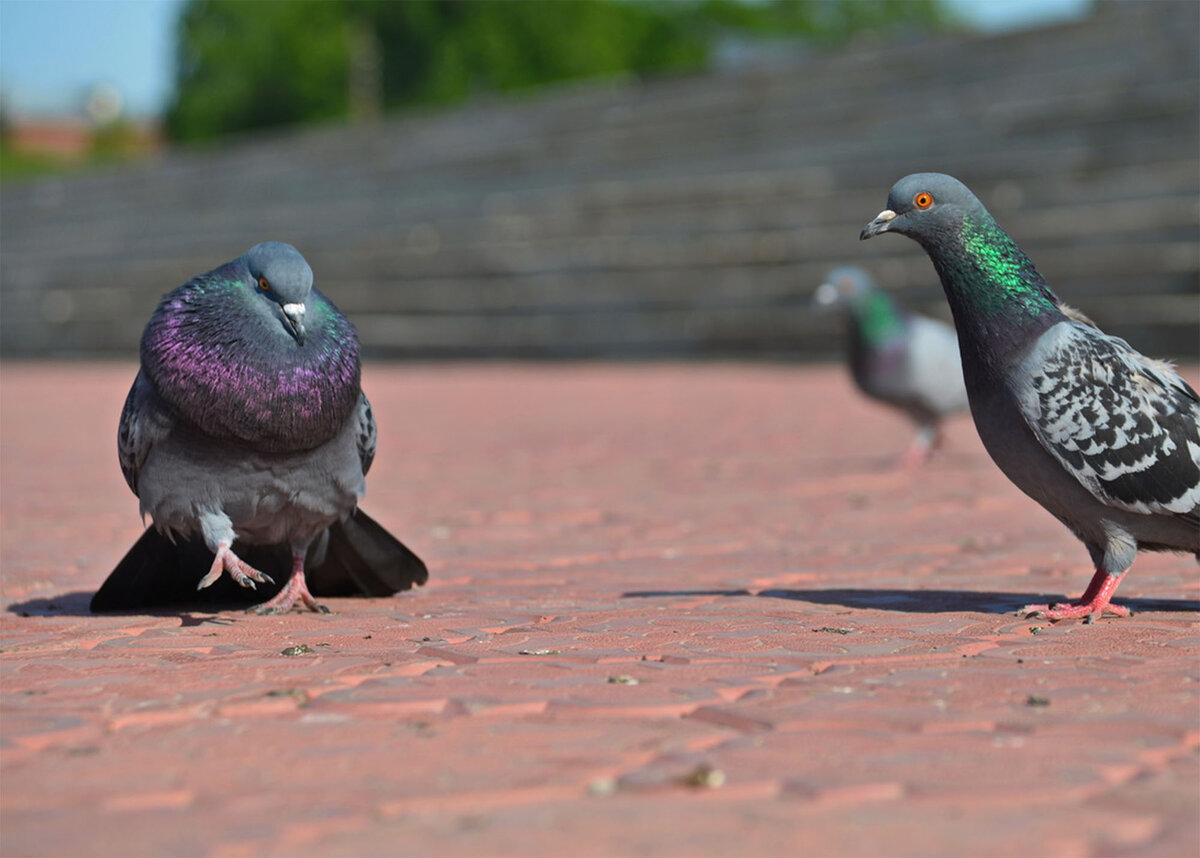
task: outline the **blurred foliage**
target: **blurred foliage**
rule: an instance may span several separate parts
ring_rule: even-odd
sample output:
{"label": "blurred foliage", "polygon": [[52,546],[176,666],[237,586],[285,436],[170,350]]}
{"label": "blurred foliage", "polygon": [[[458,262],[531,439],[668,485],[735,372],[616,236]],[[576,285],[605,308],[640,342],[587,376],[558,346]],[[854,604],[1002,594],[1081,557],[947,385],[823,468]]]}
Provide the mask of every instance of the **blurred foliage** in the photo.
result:
{"label": "blurred foliage", "polygon": [[[705,68],[715,41],[723,36],[800,38],[819,45],[839,41],[863,30],[930,29],[947,21],[937,0],[778,0],[769,3],[734,0],[506,0],[291,0],[287,2],[245,2],[241,0],[188,0],[183,9],[177,32],[175,96],[165,118],[168,135],[179,140],[203,140],[232,132],[346,116],[366,103],[385,109],[411,105],[452,103],[479,93],[517,91],[557,81],[628,74],[643,76]],[[361,63],[365,36],[374,40],[367,63]]]}
{"label": "blurred foliage", "polygon": [[122,118],[100,125],[93,130],[91,140],[91,157],[94,161],[105,162],[118,162],[135,157],[145,152],[147,148],[144,136],[130,123]]}
{"label": "blurred foliage", "polygon": [[155,139],[148,135],[147,131],[120,119],[91,129],[83,152],[40,151],[18,146],[6,117],[0,111],[0,184],[13,180],[21,180],[44,175],[76,172],[99,166],[124,163],[143,157],[154,148]]}
{"label": "blurred foliage", "polygon": [[953,19],[937,0],[778,0],[761,3],[748,3],[737,0],[705,0],[696,7],[697,13],[708,23],[730,30],[765,35],[792,35],[803,36],[816,43],[835,43],[861,32],[903,29],[932,30],[951,24]]}
{"label": "blurred foliage", "polygon": [[62,172],[70,168],[61,158],[18,151],[6,141],[0,140],[0,184],[15,179],[25,179],[50,173]]}
{"label": "blurred foliage", "polygon": [[347,45],[347,3],[318,0],[291,0],[287,2],[242,2],[238,0],[190,0],[183,9],[176,38],[175,95],[165,118],[168,135],[182,141],[209,138],[232,132],[345,115],[347,105],[348,56]]}

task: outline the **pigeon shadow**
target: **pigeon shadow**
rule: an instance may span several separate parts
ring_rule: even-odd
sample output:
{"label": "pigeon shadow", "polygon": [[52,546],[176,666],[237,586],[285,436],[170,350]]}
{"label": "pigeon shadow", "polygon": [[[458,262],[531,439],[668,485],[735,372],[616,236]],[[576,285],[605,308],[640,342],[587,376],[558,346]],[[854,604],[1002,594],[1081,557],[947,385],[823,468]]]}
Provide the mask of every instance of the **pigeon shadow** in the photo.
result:
{"label": "pigeon shadow", "polygon": [[[852,608],[896,611],[910,613],[946,613],[969,612],[997,614],[1013,614],[1028,604],[1065,602],[1072,598],[1062,594],[1055,595],[1027,593],[927,589],[921,590],[835,588],[810,590],[768,589],[754,592],[744,589],[714,589],[629,591],[622,594],[622,598],[659,598],[701,596],[737,597],[742,596],[793,600]],[[1117,598],[1118,603],[1128,607],[1135,613],[1146,612],[1172,613],[1177,612],[1200,613],[1200,601],[1181,599],[1135,598]]]}
{"label": "pigeon shadow", "polygon": [[[759,597],[786,599],[864,609],[874,609],[916,613],[938,613],[971,612],[1002,614],[1015,612],[1029,604],[1066,602],[1076,597],[1059,594],[926,589],[920,590],[836,588],[816,590],[767,589],[757,592]],[[1200,602],[1183,599],[1135,598],[1117,598],[1117,603],[1126,606],[1133,612],[1200,612]]]}
{"label": "pigeon shadow", "polygon": [[139,616],[178,617],[184,627],[210,623],[231,622],[231,620],[213,616],[224,611],[244,610],[248,605],[244,602],[231,601],[227,603],[215,602],[205,604],[201,609],[196,606],[178,605],[175,610],[168,606],[159,606],[136,609],[95,612],[89,608],[93,593],[89,591],[74,591],[50,597],[30,599],[8,605],[5,611],[23,617],[85,616],[89,617],[110,616]]}
{"label": "pigeon shadow", "polygon": [[621,594],[621,598],[649,598],[711,596],[731,597],[738,596],[753,596],[752,592],[746,589],[729,590],[715,589],[693,589],[689,590],[660,590],[628,591]]}
{"label": "pigeon shadow", "polygon": [[92,615],[89,606],[92,593],[83,591],[76,591],[45,598],[36,598],[10,604],[5,610],[23,617],[64,615],[69,616],[83,616]]}

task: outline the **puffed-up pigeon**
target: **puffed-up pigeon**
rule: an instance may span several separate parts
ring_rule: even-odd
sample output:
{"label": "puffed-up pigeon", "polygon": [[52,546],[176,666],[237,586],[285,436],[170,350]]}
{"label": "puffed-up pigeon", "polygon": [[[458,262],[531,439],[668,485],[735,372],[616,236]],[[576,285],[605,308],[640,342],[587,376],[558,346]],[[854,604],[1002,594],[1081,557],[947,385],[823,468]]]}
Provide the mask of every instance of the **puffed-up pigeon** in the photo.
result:
{"label": "puffed-up pigeon", "polygon": [[957,338],[951,325],[914,313],[877,285],[864,269],[853,266],[834,268],[813,295],[818,306],[844,308],[848,321],[848,356],[851,373],[858,388],[867,396],[905,412],[919,428],[902,461],[906,465],[922,464],[941,440],[941,423],[945,417],[967,410],[968,405]]}
{"label": "puffed-up pigeon", "polygon": [[[141,336],[141,365],[119,418],[118,457],[126,481],[153,522],[92,599],[92,610],[132,610],[181,601],[218,581],[230,580],[243,588],[280,587],[274,596],[254,609],[261,613],[286,613],[298,602],[312,611],[325,611],[309,590],[309,580],[318,595],[388,595],[427,581],[424,562],[358,508],[376,446],[376,426],[368,400],[360,389],[359,345],[354,327],[313,285],[313,273],[303,256],[289,244],[265,241],[231,262],[192,279],[163,297]],[[222,587],[225,597],[239,588]]]}
{"label": "puffed-up pigeon", "polygon": [[956,323],[972,415],[985,449],[1010,480],[1068,527],[1087,547],[1097,571],[1080,599],[1067,604],[1026,606],[1021,613],[1039,613],[1050,619],[1097,618],[1106,610],[1123,617],[1128,610],[1109,601],[1139,549],[1200,554],[1200,398],[1169,364],[1143,356],[1123,340],[1104,334],[1080,314],[1063,306],[1025,254],[965,185],[945,174],[923,173],[903,177],[890,191],[886,208],[861,231],[862,240],[888,231],[911,237],[925,249],[940,277]]}

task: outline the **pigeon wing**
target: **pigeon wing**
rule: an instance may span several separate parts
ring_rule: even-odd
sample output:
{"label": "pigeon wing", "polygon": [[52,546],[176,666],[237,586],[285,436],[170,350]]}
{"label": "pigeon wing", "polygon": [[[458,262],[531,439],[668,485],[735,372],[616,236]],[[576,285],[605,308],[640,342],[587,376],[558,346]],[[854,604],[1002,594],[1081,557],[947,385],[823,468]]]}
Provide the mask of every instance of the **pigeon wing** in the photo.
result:
{"label": "pigeon wing", "polygon": [[119,421],[117,445],[118,459],[124,478],[135,496],[139,495],[138,485],[141,469],[154,443],[164,438],[171,427],[167,409],[143,371],[139,371],[125,401]]}
{"label": "pigeon wing", "polygon": [[367,474],[375,457],[377,440],[377,428],[370,403],[365,394],[360,391],[360,396],[357,411],[358,433],[358,447],[363,475]]}
{"label": "pigeon wing", "polygon": [[1097,329],[1068,320],[1047,330],[1024,365],[1027,384],[1022,386],[1021,406],[1024,418],[1040,442],[1068,472],[1105,505],[1144,514],[1175,514],[1200,521],[1200,398],[1169,364],[1144,357],[1122,340],[1105,335]]}

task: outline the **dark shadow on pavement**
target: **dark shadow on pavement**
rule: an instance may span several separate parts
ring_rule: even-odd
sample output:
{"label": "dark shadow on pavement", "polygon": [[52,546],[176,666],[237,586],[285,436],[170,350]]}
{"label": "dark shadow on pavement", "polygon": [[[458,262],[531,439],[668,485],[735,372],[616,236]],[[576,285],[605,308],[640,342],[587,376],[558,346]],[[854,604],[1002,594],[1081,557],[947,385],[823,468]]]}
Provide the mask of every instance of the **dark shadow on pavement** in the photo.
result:
{"label": "dark shadow on pavement", "polygon": [[[622,594],[622,598],[673,598],[703,596],[735,597],[750,596],[801,601],[860,609],[886,610],[914,613],[972,612],[994,614],[1014,614],[1025,605],[1069,601],[1065,594],[1047,594],[926,589],[921,590],[834,588],[802,590],[782,589],[765,589],[757,592],[741,589],[628,591]],[[1200,613],[1200,602],[1182,599],[1124,598],[1118,596],[1115,602],[1125,606],[1135,613],[1146,612],[1168,613],[1173,612]]]}
{"label": "dark shadow on pavement", "polygon": [[136,610],[96,612],[91,611],[89,605],[94,594],[89,591],[74,591],[50,597],[30,599],[8,605],[5,611],[25,617],[80,616],[136,616],[179,617],[183,627],[212,623],[231,622],[228,618],[223,619],[207,613],[217,614],[223,611],[245,611],[246,602],[237,602],[205,604],[200,614],[196,614],[182,605],[176,611],[164,606]]}
{"label": "dark shadow on pavement", "polygon": [[729,590],[704,590],[697,589],[693,590],[662,590],[628,591],[621,594],[621,598],[654,598],[700,596],[720,596],[724,597],[743,596],[750,596],[755,595],[750,591],[745,589]]}
{"label": "dark shadow on pavement", "polygon": [[76,591],[45,598],[37,598],[11,604],[5,608],[7,612],[17,614],[21,616],[42,616],[55,615],[84,616],[92,614],[88,606],[93,593],[83,591]]}
{"label": "dark shadow on pavement", "polygon": [[[1072,598],[1062,594],[963,591],[959,590],[913,590],[837,588],[818,590],[771,589],[759,591],[757,595],[763,597],[795,600],[857,608],[920,613],[932,613],[969,611],[995,614],[1012,613],[1029,604],[1065,602]],[[1132,612],[1200,612],[1200,602],[1182,599],[1131,598],[1122,599],[1119,595],[1114,601],[1129,608]]]}

